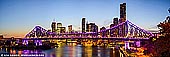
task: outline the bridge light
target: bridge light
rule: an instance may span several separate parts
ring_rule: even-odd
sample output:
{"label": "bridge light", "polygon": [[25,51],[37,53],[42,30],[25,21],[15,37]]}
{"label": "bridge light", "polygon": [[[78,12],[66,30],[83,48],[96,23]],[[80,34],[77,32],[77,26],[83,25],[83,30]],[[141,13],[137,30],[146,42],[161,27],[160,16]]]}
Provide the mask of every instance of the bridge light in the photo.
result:
{"label": "bridge light", "polygon": [[157,38],[153,38],[152,41],[155,41],[156,39]]}

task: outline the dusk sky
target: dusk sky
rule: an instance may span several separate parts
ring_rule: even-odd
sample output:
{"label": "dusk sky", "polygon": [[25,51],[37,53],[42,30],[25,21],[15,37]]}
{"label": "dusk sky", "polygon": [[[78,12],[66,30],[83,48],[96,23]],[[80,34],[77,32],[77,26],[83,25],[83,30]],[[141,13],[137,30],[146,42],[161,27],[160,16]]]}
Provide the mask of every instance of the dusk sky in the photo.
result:
{"label": "dusk sky", "polygon": [[163,21],[164,21],[166,16],[170,15],[170,13],[168,13],[168,8],[170,8],[170,0],[0,0],[0,34],[3,34],[5,38],[6,37],[12,37],[10,36],[19,37],[23,37],[31,30],[37,25],[40,25],[46,29],[51,29],[51,22],[52,22],[54,18],[56,22],[62,22],[63,26],[67,27],[70,24],[72,24],[74,28],[72,29],[77,30],[78,30],[79,27],[81,27],[81,21],[82,17],[86,17],[86,21],[91,22],[95,22],[99,27],[111,25],[110,24],[115,16],[119,18],[119,14],[120,3],[126,2],[127,11],[126,9],[127,19],[138,26],[147,30],[151,29],[155,29],[156,25]]}

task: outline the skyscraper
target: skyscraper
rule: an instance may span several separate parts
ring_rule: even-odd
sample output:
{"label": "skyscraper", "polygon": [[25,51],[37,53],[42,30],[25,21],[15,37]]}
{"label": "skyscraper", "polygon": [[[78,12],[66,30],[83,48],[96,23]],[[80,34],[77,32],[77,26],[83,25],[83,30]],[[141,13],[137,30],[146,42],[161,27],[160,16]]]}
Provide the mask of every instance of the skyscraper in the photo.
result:
{"label": "skyscraper", "polygon": [[120,18],[121,22],[125,22],[126,20],[126,3],[122,3],[124,4],[120,4]]}
{"label": "skyscraper", "polygon": [[[120,16],[119,23],[125,22],[126,20],[126,3],[122,3],[124,4],[120,4]],[[124,25],[123,23],[123,25],[119,27],[119,33],[121,36],[122,38],[122,36],[125,37],[127,32],[126,32],[128,27],[127,26],[126,22]]]}
{"label": "skyscraper", "polygon": [[82,18],[82,32],[85,32],[85,18]]}
{"label": "skyscraper", "polygon": [[56,22],[52,22],[51,26],[52,30],[52,32],[55,32],[56,30]]}

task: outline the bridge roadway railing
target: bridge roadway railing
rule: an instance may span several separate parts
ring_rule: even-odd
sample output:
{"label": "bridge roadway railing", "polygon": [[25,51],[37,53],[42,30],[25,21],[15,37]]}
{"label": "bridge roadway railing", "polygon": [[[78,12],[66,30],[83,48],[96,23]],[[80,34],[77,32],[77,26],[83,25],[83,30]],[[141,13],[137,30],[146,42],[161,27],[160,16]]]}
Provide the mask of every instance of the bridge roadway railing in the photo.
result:
{"label": "bridge roadway railing", "polygon": [[89,39],[102,40],[100,39],[105,40],[132,40],[136,41],[137,40],[146,41],[150,38],[70,38],[64,37],[66,38],[22,38],[22,40],[48,40],[52,39],[56,40],[69,39]]}

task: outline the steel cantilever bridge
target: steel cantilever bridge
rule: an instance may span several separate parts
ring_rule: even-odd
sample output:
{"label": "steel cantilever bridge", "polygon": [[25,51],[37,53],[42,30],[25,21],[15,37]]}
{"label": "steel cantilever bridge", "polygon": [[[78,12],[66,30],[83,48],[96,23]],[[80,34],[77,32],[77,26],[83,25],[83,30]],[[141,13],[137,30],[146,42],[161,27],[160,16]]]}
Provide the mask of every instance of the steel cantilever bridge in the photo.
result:
{"label": "steel cantilever bridge", "polygon": [[[86,38],[87,40],[87,38],[92,39],[90,38],[97,39],[107,39],[105,38],[110,39],[131,39],[144,40],[144,39],[146,40],[152,37],[153,35],[152,33],[143,29],[139,27],[127,20],[127,21],[117,24],[119,25],[113,26],[113,27],[98,31],[99,32],[78,32],[66,33],[68,32],[64,33],[57,33],[49,31],[45,29],[40,26],[35,26],[35,28],[27,34],[26,33],[25,39],[31,39],[29,38],[34,39],[32,38],[36,39],[34,38],[38,39],[36,38],[41,39],[48,39],[46,38],[51,39],[68,39],[66,38],[73,39],[82,39]],[[125,28],[125,32],[124,34],[126,35],[124,35],[120,32],[124,31],[122,30],[122,26],[123,26],[127,27]],[[108,33],[111,33],[107,35],[108,31],[111,31]],[[113,36],[108,36],[111,35]]]}

